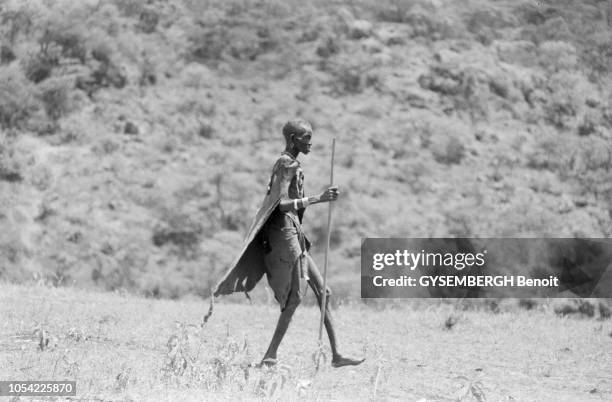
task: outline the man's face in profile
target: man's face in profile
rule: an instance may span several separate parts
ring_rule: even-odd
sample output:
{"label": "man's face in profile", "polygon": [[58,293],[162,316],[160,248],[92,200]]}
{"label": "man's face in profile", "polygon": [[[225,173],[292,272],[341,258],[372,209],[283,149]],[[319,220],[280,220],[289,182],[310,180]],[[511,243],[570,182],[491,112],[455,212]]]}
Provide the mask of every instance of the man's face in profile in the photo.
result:
{"label": "man's face in profile", "polygon": [[310,152],[312,144],[312,129],[308,128],[305,128],[305,131],[299,134],[293,135],[293,141],[295,146],[299,152],[306,154]]}

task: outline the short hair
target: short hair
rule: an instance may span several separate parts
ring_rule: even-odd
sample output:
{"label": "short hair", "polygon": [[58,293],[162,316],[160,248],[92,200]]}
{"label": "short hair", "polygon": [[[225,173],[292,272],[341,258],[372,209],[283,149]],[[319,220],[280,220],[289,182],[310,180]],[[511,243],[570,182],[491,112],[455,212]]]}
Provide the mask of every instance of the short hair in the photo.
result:
{"label": "short hair", "polygon": [[283,126],[282,132],[284,137],[287,144],[290,142],[292,137],[297,134],[301,134],[308,130],[312,130],[312,125],[307,121],[301,118],[297,118],[289,121]]}

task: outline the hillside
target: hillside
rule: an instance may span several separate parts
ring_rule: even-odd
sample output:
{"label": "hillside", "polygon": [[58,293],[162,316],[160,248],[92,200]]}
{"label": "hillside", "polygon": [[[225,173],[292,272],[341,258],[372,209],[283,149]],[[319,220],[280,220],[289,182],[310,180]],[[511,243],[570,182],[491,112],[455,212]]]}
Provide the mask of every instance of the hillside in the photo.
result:
{"label": "hillside", "polygon": [[312,307],[300,308],[279,351],[280,367],[269,370],[251,368],[248,364],[258,362],[265,350],[278,313],[276,305],[244,305],[220,303],[208,323],[202,329],[198,325],[207,306],[199,300],[151,300],[124,294],[73,289],[0,284],[0,314],[4,319],[0,339],[0,370],[7,379],[76,380],[78,399],[114,401],[305,400],[505,401],[600,401],[612,398],[612,381],[608,374],[612,368],[612,355],[604,352],[612,346],[612,322],[557,317],[541,309],[528,311],[503,306],[498,313],[470,309],[465,312],[445,304],[375,309],[359,304],[341,307],[335,311],[340,346],[345,353],[367,358],[359,367],[332,369],[327,361],[316,373],[312,357],[317,348],[318,310]]}
{"label": "hillside", "polygon": [[[612,1],[409,0],[309,2],[270,0],[249,1],[137,0],[80,1],[0,0],[0,225],[0,278],[17,282],[34,280],[59,285],[94,286],[109,290],[125,288],[153,297],[205,296],[237,250],[264,191],[273,162],[282,149],[281,125],[296,114],[311,120],[315,127],[314,152],[303,158],[307,191],[318,192],[326,186],[331,137],[338,138],[336,178],[343,194],[335,209],[330,279],[339,298],[358,295],[359,250],[361,237],[420,236],[567,236],[608,237],[612,235],[612,92]],[[326,209],[316,205],[306,213],[306,228],[313,241],[315,258],[322,262]]]}

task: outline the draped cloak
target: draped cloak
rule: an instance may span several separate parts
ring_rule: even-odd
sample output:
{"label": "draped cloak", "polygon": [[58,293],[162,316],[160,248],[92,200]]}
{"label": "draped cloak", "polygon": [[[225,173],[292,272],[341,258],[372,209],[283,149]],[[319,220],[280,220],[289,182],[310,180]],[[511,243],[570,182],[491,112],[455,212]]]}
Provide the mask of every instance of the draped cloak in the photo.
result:
{"label": "draped cloak", "polygon": [[[266,195],[248,231],[243,244],[239,253],[213,291],[213,296],[226,295],[236,292],[248,292],[252,290],[266,272],[266,266],[264,262],[265,251],[263,243],[260,238],[260,232],[278,206],[281,198],[289,196],[286,192],[285,183],[292,183],[300,166],[298,161],[286,154],[282,154],[275,164],[273,168]],[[303,212],[299,214],[300,220]]]}

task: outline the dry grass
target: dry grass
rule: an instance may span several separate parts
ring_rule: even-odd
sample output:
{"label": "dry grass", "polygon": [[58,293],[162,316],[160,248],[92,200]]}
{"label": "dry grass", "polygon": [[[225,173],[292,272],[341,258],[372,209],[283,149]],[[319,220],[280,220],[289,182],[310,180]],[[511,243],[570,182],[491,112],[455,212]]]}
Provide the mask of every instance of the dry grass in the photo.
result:
{"label": "dry grass", "polygon": [[[311,355],[317,350],[318,311],[310,307],[300,308],[280,351],[281,363],[274,369],[259,369],[249,366],[261,358],[271,335],[278,312],[276,307],[219,303],[213,316],[203,328],[198,325],[207,307],[202,301],[156,301],[118,294],[94,293],[74,289],[1,285],[0,316],[4,317],[1,332],[0,370],[6,379],[76,379],[79,397],[109,400],[297,400],[407,400],[431,401],[470,400],[567,401],[605,400],[612,397],[612,357],[606,352],[612,345],[610,322],[556,317],[550,312],[540,310],[494,313],[479,311],[457,311],[450,305],[402,303],[398,307],[378,310],[361,306],[342,307],[335,312],[342,350],[353,355],[365,354],[366,363],[356,368],[331,369],[327,360],[317,372]],[[445,317],[458,316],[452,328],[445,327]]]}

